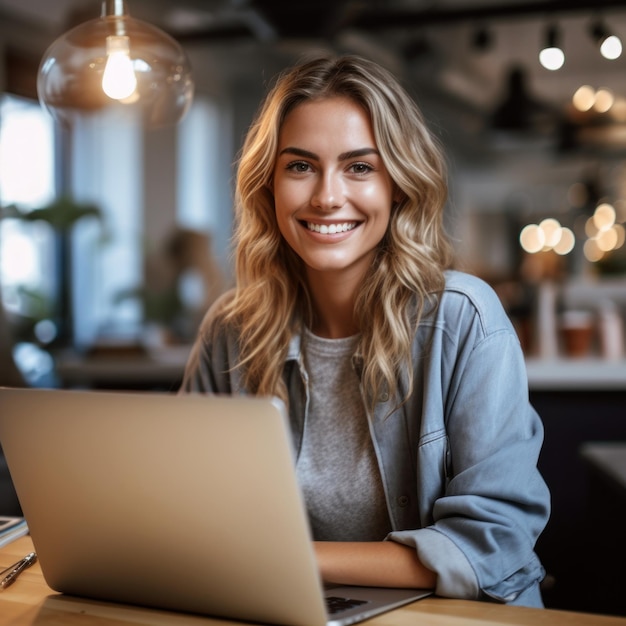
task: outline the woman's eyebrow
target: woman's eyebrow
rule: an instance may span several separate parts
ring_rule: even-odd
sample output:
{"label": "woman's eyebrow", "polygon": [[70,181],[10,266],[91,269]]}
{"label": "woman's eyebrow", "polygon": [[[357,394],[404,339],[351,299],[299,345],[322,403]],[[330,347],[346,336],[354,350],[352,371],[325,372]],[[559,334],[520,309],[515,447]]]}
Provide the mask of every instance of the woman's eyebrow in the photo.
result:
{"label": "woman's eyebrow", "polygon": [[341,161],[352,159],[374,154],[375,155],[380,155],[379,151],[374,148],[367,147],[342,153],[339,155],[338,160]]}
{"label": "woman's eyebrow", "polygon": [[[373,154],[378,155],[380,154],[378,150],[370,147],[364,147],[366,148],[357,149],[341,153],[338,157],[338,161],[342,161],[365,156]],[[319,156],[312,152],[296,147],[287,147],[280,151],[279,156],[285,154],[290,154],[319,161]]]}
{"label": "woman's eyebrow", "polygon": [[319,161],[319,156],[309,151],[295,147],[287,147],[280,151],[279,156],[285,154],[289,154],[306,158]]}

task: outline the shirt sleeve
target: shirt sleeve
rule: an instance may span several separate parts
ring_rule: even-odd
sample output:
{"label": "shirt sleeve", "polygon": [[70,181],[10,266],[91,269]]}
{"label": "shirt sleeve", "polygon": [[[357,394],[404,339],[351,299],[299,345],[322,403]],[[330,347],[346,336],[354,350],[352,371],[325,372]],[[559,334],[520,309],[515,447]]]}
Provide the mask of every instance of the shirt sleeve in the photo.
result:
{"label": "shirt sleeve", "polygon": [[222,318],[223,307],[232,296],[232,292],[226,292],[210,308],[202,322],[188,359],[179,393],[199,392],[203,393],[232,394],[238,391],[240,379],[239,372],[233,364],[237,362],[236,349],[236,343],[233,339],[231,330]]}

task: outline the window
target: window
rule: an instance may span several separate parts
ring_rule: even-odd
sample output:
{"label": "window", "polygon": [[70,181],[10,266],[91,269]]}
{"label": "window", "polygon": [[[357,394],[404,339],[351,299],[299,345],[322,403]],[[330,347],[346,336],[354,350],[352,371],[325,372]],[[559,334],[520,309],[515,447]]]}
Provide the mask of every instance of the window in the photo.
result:
{"label": "window", "polygon": [[[233,215],[230,183],[233,174],[230,168],[232,160],[232,113],[228,104],[204,95],[196,95],[192,106],[180,125],[177,140],[177,222],[180,227],[207,233],[210,257],[220,275],[214,274],[212,283],[220,285],[215,290],[224,288],[224,275],[230,275],[232,224]],[[179,279],[179,294],[184,305],[190,310],[202,311],[212,301],[211,288],[207,281],[207,275],[187,270]]]}
{"label": "window", "polygon": [[55,328],[48,318],[51,312],[55,290],[54,261],[55,244],[53,231],[49,225],[42,221],[30,222],[19,218],[34,209],[46,207],[53,199],[55,194],[54,132],[52,120],[35,101],[11,95],[0,95],[0,205],[3,217],[0,221],[0,303],[10,324],[10,334],[14,343],[13,358],[26,381],[31,384],[47,384],[51,382],[52,358],[32,343],[35,338],[44,343],[54,338]]}
{"label": "window", "polygon": [[142,312],[140,303],[131,299],[119,300],[119,295],[141,285],[143,279],[142,256],[143,225],[142,221],[143,183],[143,161],[141,153],[141,129],[130,121],[116,117],[114,112],[103,111],[98,115],[81,119],[73,128],[71,143],[71,165],[72,197],[77,203],[94,205],[101,211],[102,222],[89,219],[79,221],[73,230],[72,252],[73,260],[72,287],[75,295],[73,308],[74,342],[77,348],[87,348],[101,341],[116,340],[134,341],[141,339]]}
{"label": "window", "polygon": [[0,280],[5,308],[9,315],[27,319],[33,316],[40,316],[44,308],[49,306],[54,290],[54,277],[50,275],[50,268],[54,266],[54,235],[49,225],[43,222],[30,222],[10,217],[11,211],[24,213],[46,206],[55,198],[54,133],[52,120],[40,107],[37,102],[10,95],[1,95],[0,100],[0,203],[8,216],[0,221]]}

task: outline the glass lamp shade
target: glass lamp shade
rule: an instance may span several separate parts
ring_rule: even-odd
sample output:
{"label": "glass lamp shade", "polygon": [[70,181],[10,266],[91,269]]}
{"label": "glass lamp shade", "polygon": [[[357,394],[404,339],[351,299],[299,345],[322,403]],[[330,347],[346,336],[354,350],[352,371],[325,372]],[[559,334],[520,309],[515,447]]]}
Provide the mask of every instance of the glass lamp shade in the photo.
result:
{"label": "glass lamp shade", "polygon": [[189,62],[181,46],[162,30],[128,15],[125,2],[104,0],[101,17],[84,23],[65,33],[48,48],[40,63],[37,85],[40,102],[61,125],[71,126],[78,116],[83,116],[114,107],[121,113],[134,116],[147,128],[156,128],[175,124],[182,119],[192,102],[194,86]]}

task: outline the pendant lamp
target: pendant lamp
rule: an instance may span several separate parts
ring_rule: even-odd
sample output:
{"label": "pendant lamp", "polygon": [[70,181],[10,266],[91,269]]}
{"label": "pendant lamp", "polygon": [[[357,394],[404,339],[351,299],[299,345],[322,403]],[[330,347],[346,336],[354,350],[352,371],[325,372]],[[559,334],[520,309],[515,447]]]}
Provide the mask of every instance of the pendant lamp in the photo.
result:
{"label": "pendant lamp", "polygon": [[147,23],[130,17],[125,0],[103,0],[101,16],[77,26],[60,37],[46,50],[39,67],[37,86],[40,102],[62,126],[71,126],[78,116],[84,116],[114,107],[119,113],[134,116],[147,128],[157,128],[175,124],[182,119],[192,102],[194,86],[189,62],[181,46],[171,37],[161,30]]}
{"label": "pendant lamp", "polygon": [[527,85],[527,75],[525,69],[516,65],[508,69],[505,93],[503,99],[490,116],[489,120],[492,130],[525,134],[550,134],[558,120],[557,110],[553,108],[548,104],[535,98],[531,93]]}

